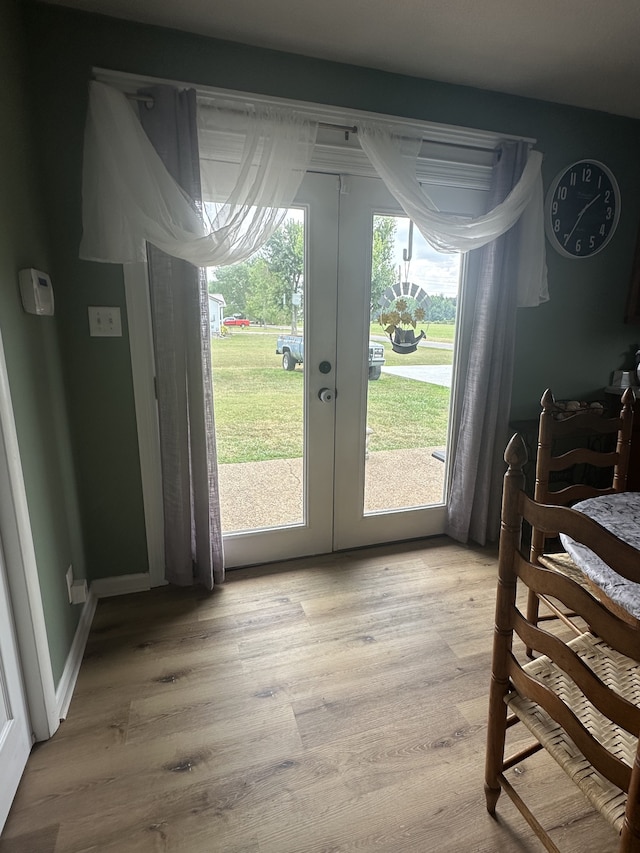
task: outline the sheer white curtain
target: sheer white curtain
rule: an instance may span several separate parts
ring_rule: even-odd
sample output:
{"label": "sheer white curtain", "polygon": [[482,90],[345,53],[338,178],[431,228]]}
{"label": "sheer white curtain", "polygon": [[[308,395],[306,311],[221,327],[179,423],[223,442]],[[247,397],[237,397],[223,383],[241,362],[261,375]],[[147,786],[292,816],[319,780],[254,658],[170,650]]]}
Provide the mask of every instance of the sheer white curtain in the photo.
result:
{"label": "sheer white curtain", "polygon": [[267,106],[253,107],[242,110],[238,104],[198,104],[198,138],[203,198],[207,216],[216,239],[215,265],[226,265],[246,259],[268,240],[281,224],[297,193],[312,156],[317,130],[317,123],[311,123],[290,110],[273,109]]}
{"label": "sheer white curtain", "polygon": [[201,267],[229,264],[246,259],[270,238],[291,206],[312,154],[317,126],[287,110],[197,108],[195,93],[161,85],[147,92],[155,105],[142,113],[144,127],[126,96],[107,85],[91,83],[86,129],[83,174],[83,236],[79,255],[86,260],[122,263],[148,260],[155,356],[162,467],[166,578],[180,586],[198,581],[208,588],[225,580],[217,478],[207,285]]}
{"label": "sheer white curtain", "polygon": [[[90,84],[89,110],[86,123],[83,174],[83,235],[79,257],[88,260],[123,263],[146,260],[146,241],[170,255],[200,266],[215,266],[243,261],[267,241],[280,224],[294,198],[311,159],[318,125],[291,111],[248,107],[230,115],[226,109],[204,106],[197,111],[204,198],[214,200],[213,222],[205,209],[200,209],[168,172],[158,153],[150,142],[131,104],[123,93],[96,80]],[[225,166],[232,180],[220,180],[225,168],[220,152],[211,151],[210,142],[217,128],[219,139],[230,124],[238,149]]]}
{"label": "sheer white curtain", "polygon": [[543,189],[541,173],[542,153],[530,151],[521,175],[505,199],[480,217],[468,218],[440,212],[418,180],[416,172],[417,159],[422,141],[421,135],[407,133],[397,134],[385,127],[364,122],[358,129],[359,142],[382,180],[427,241],[441,252],[466,252],[486,245],[510,229],[522,217],[522,230],[517,277],[513,284],[518,294],[518,307],[534,306],[548,300],[543,211]]}

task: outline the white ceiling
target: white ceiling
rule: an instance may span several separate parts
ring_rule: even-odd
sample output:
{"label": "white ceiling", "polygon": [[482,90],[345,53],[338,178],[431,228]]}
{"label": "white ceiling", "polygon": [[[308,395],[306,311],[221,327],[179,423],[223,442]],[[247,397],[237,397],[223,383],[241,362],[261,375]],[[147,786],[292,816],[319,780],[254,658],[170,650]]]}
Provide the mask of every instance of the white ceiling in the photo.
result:
{"label": "white ceiling", "polygon": [[310,56],[595,109],[640,118],[640,0],[46,0],[58,4],[123,18]]}

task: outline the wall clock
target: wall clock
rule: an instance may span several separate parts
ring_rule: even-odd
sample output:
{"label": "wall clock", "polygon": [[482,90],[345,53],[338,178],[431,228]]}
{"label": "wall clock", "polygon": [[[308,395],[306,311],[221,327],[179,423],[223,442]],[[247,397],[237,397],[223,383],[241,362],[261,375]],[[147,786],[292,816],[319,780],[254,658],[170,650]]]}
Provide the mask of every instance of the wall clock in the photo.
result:
{"label": "wall clock", "polygon": [[604,164],[594,160],[582,160],[574,163],[561,171],[554,180],[547,195],[545,207],[545,226],[548,239],[559,253],[569,258],[580,258],[589,257],[601,251],[608,243],[616,230],[620,213],[620,191],[614,175]]}

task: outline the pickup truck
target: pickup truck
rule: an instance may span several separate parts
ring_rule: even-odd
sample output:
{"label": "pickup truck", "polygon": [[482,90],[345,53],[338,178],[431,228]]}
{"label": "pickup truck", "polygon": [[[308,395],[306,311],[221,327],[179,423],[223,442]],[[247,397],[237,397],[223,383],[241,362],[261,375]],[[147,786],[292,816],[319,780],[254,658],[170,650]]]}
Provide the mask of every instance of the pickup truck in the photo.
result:
{"label": "pickup truck", "polygon": [[223,319],[223,325],[228,326],[234,326],[247,327],[250,325],[250,321],[245,318],[228,317]]}
{"label": "pickup truck", "polygon": [[[277,340],[276,347],[276,354],[282,354],[282,368],[289,371],[295,370],[297,364],[302,364],[304,360],[304,339],[302,335],[280,335]],[[380,378],[382,367],[385,363],[384,346],[380,343],[369,341],[368,350],[369,380],[376,380]]]}

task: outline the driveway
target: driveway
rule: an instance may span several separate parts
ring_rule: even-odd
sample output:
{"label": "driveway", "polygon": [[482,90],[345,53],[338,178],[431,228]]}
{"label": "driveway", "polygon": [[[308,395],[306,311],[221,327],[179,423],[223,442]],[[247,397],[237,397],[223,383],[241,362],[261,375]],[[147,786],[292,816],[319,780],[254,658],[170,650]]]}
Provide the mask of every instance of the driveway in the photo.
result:
{"label": "driveway", "polygon": [[387,373],[407,378],[451,388],[452,374],[452,365],[408,365],[406,366],[384,366],[382,369],[383,373]]}

